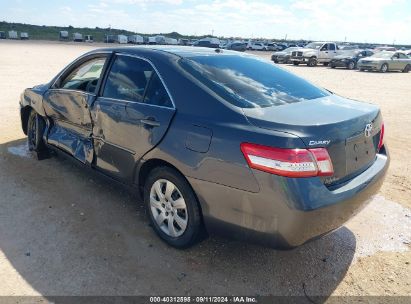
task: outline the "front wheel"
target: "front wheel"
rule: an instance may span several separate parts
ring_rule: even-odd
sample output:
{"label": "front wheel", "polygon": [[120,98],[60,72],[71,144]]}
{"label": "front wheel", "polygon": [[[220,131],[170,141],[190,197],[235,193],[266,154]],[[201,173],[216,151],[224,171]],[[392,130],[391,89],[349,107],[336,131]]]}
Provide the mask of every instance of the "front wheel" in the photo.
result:
{"label": "front wheel", "polygon": [[298,66],[299,64],[299,62],[297,61],[293,61],[293,65]]}
{"label": "front wheel", "polygon": [[315,67],[317,64],[317,59],[315,57],[311,57],[308,62],[308,66],[313,67]]}
{"label": "front wheel", "polygon": [[43,140],[43,135],[46,125],[44,119],[33,110],[30,113],[27,124],[27,137],[29,150],[37,154],[38,158],[41,158],[47,154],[47,148]]}
{"label": "front wheel", "polygon": [[144,187],[144,200],[148,210],[149,218],[155,231],[165,242],[174,247],[181,248],[185,248],[191,246],[199,240],[202,229],[202,223],[199,205],[194,193],[187,181],[180,173],[173,169],[168,167],[159,167],[152,170],[149,175]]}
{"label": "front wheel", "polygon": [[388,71],[388,65],[385,63],[381,66],[380,71],[380,72],[384,73]]}
{"label": "front wheel", "polygon": [[351,61],[347,64],[347,68],[350,70],[356,69],[355,68],[355,62]]}

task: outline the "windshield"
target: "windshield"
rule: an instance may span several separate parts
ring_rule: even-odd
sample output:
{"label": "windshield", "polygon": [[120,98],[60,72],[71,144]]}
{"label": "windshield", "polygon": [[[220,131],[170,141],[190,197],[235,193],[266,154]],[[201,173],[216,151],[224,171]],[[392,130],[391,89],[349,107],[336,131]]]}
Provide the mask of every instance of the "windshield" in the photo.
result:
{"label": "windshield", "polygon": [[197,56],[185,58],[180,61],[182,67],[197,79],[227,101],[236,106],[243,108],[254,108],[276,106],[318,98],[330,95],[327,91],[318,88],[306,81],[284,70],[265,60],[252,56],[224,55],[218,56]]}
{"label": "windshield", "polygon": [[371,56],[370,58],[381,58],[388,59],[390,58],[395,54],[391,52],[386,52],[382,51],[384,52],[379,52]]}
{"label": "windshield", "polygon": [[325,43],[310,43],[306,45],[305,48],[318,49]]}

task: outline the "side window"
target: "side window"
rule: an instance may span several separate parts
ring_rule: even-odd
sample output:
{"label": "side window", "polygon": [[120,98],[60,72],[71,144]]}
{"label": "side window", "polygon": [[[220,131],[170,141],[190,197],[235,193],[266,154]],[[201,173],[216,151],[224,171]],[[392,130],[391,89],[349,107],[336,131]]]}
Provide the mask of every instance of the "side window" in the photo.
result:
{"label": "side window", "polygon": [[328,44],[324,44],[320,51],[327,51],[328,49]]}
{"label": "side window", "polygon": [[168,94],[159,77],[156,72],[154,73],[149,83],[146,94],[144,100],[145,103],[160,106],[168,107],[172,107],[172,103]]}
{"label": "side window", "polygon": [[329,48],[329,50],[330,50],[334,51],[335,49],[335,45],[333,44],[328,44]]}
{"label": "side window", "polygon": [[125,56],[117,56],[112,66],[107,78],[103,93],[103,97],[139,102],[143,102],[144,93],[146,88],[153,73],[153,69],[149,63],[143,60],[136,58]]}
{"label": "side window", "polygon": [[399,53],[399,59],[408,59],[408,58],[405,54],[401,53]]}
{"label": "side window", "polygon": [[97,86],[97,84],[102,72],[106,58],[95,58],[86,62],[82,64],[73,71],[65,78],[60,82],[59,88],[66,89],[78,90],[87,92],[94,93]]}

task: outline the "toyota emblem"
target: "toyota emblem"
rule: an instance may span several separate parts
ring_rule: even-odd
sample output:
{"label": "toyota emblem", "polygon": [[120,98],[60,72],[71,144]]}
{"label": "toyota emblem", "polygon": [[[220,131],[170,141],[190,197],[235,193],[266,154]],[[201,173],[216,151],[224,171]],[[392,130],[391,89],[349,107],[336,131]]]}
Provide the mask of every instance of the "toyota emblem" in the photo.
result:
{"label": "toyota emblem", "polygon": [[372,133],[373,127],[374,126],[370,123],[366,125],[365,129],[364,133],[365,131],[365,135],[366,137],[370,137]]}

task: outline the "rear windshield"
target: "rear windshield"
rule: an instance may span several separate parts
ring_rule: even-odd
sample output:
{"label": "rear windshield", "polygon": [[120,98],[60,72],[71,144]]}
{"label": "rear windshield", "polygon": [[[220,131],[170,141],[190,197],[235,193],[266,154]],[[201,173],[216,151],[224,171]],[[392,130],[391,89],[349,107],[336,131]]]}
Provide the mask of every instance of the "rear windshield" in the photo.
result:
{"label": "rear windshield", "polygon": [[330,95],[327,91],[318,88],[306,81],[282,69],[267,61],[251,56],[223,55],[221,56],[203,56],[187,57],[181,61],[182,67],[200,81],[222,97],[234,105],[243,108],[256,108],[276,106],[324,97]]}

